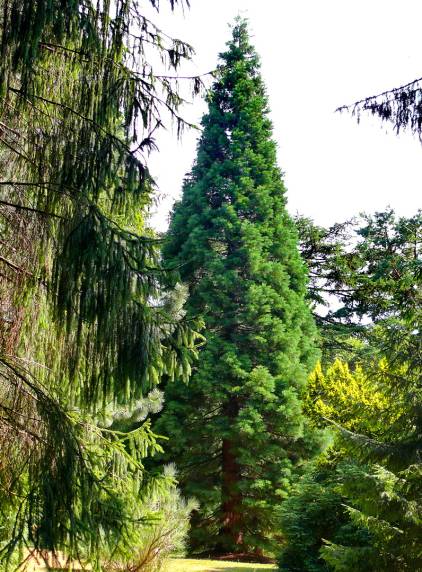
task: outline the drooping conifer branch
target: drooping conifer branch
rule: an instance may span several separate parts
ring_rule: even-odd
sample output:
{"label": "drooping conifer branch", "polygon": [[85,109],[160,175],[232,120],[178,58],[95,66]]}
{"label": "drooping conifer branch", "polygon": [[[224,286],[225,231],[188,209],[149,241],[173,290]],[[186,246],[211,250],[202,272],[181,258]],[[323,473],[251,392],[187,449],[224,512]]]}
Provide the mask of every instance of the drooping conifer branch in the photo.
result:
{"label": "drooping conifer branch", "polygon": [[[0,184],[2,247],[1,271],[8,277],[0,283],[0,354],[6,358],[1,370],[0,399],[4,419],[0,421],[0,442],[9,443],[15,454],[5,461],[9,448],[0,449],[0,511],[6,526],[0,531],[0,550],[9,555],[15,546],[27,545],[54,549],[63,548],[71,555],[89,547],[86,556],[94,561],[113,548],[124,560],[126,547],[139,538],[136,528],[142,517],[139,496],[150,484],[142,465],[142,457],[158,448],[147,423],[138,424],[135,432],[126,437],[101,429],[100,419],[118,404],[130,410],[164,377],[187,379],[200,342],[193,322],[186,321],[161,288],[167,273],[160,265],[157,253],[158,242],[144,223],[154,188],[145,157],[154,147],[155,132],[164,124],[163,112],[177,122],[179,131],[185,123],[178,109],[183,102],[175,82],[155,76],[151,62],[158,55],[170,75],[193,54],[190,45],[167,36],[142,15],[136,2],[121,0],[115,3],[62,2],[58,0],[4,0],[0,16]],[[14,365],[28,363],[27,371]],[[201,82],[194,79],[196,93]]]}
{"label": "drooping conifer branch", "polygon": [[366,112],[378,116],[381,120],[392,124],[397,134],[404,129],[408,129],[422,139],[422,77],[402,86],[363,99],[352,104],[339,107],[336,111],[342,112],[346,111],[357,117],[359,123],[362,113]]}
{"label": "drooping conifer branch", "polygon": [[[0,356],[0,442],[2,449],[2,466],[0,494],[0,511],[3,523],[10,534],[6,543],[0,545],[0,556],[4,558],[12,554],[17,542],[24,540],[34,545],[49,548],[57,547],[70,536],[84,541],[85,557],[95,557],[102,535],[111,533],[117,523],[128,532],[135,523],[132,512],[124,513],[120,495],[130,483],[125,477],[142,473],[142,458],[159,447],[147,423],[129,434],[100,429],[88,419],[74,411],[66,411],[41,383],[19,365],[4,356]],[[7,516],[4,512],[4,499],[14,491],[14,502],[17,508],[11,530],[7,526]],[[32,485],[28,488],[16,484],[29,478]],[[131,443],[132,454],[128,454],[126,444]],[[29,538],[24,530],[30,525]],[[72,551],[73,545],[68,546],[68,550]]]}

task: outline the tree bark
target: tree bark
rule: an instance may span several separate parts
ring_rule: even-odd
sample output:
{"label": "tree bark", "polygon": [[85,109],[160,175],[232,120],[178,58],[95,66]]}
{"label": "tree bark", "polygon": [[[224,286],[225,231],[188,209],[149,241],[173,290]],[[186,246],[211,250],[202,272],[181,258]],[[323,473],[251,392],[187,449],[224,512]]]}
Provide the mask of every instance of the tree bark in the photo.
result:
{"label": "tree bark", "polygon": [[[222,488],[221,525],[220,532],[222,548],[227,551],[232,552],[242,551],[244,531],[242,529],[242,525],[241,494],[239,490],[239,485],[241,477],[240,467],[237,461],[235,446],[232,440],[228,438],[224,438],[222,444]],[[239,411],[239,405],[236,399],[230,399],[225,408],[225,414],[229,424],[235,421]]]}

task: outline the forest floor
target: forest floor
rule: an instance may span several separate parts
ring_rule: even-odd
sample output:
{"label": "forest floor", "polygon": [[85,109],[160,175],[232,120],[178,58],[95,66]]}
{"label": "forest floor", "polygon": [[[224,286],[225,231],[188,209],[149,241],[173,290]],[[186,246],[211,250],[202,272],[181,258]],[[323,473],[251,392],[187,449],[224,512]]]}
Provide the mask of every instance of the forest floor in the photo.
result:
{"label": "forest floor", "polygon": [[173,558],[168,561],[165,568],[164,567],[165,572],[259,572],[265,570],[276,571],[276,566],[269,564],[256,564],[207,560],[203,559],[201,560]]}

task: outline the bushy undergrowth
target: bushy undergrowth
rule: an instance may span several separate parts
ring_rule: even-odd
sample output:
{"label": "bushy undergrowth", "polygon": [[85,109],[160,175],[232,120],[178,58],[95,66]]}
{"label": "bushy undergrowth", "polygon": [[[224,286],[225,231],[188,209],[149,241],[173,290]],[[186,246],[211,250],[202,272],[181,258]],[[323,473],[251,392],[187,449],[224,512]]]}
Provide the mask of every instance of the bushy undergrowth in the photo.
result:
{"label": "bushy undergrowth", "polygon": [[[344,544],[354,548],[361,547],[368,551],[368,532],[353,523],[345,507],[346,500],[341,493],[339,486],[342,476],[335,459],[323,458],[294,486],[289,498],[283,503],[278,512],[280,525],[283,532],[285,544],[278,559],[279,570],[285,572],[331,572],[333,568],[323,554],[324,547],[327,542]],[[359,572],[372,571],[372,568],[365,567],[365,560],[360,561]]]}
{"label": "bushy undergrowth", "polygon": [[109,571],[134,572],[159,572],[163,567],[165,561],[171,554],[184,554],[185,541],[189,528],[189,521],[190,513],[197,508],[197,503],[193,499],[183,500],[175,480],[175,469],[173,465],[167,465],[164,470],[167,484],[151,492],[145,503],[145,522],[140,528],[138,543],[133,549],[133,557],[125,562],[111,560],[105,568]]}

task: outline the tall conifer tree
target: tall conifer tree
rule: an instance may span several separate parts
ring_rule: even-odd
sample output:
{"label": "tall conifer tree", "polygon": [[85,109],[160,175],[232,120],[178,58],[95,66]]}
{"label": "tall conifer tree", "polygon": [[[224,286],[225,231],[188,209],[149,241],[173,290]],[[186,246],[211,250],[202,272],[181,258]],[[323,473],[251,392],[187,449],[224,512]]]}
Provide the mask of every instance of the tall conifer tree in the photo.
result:
{"label": "tall conifer tree", "polygon": [[173,437],[166,455],[177,462],[184,491],[200,500],[201,508],[193,522],[191,548],[195,551],[250,553],[259,554],[271,544],[275,506],[286,496],[293,470],[318,447],[319,437],[308,429],[301,410],[301,391],[316,357],[315,342],[316,331],[306,300],[306,272],[298,251],[295,227],[286,210],[285,189],[277,163],[267,100],[259,69],[259,59],[249,40],[246,21],[237,20],[226,52],[221,55],[219,75],[208,98],[209,110],[202,120],[203,132],[199,142],[196,161],[184,184],[182,200],[175,207],[163,255],[168,265],[179,265],[181,279],[189,287],[188,315],[204,315],[208,340],[189,386],[168,384],[166,407],[157,428]]}

